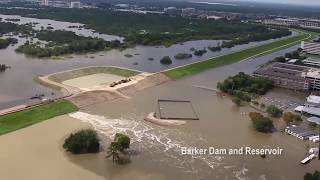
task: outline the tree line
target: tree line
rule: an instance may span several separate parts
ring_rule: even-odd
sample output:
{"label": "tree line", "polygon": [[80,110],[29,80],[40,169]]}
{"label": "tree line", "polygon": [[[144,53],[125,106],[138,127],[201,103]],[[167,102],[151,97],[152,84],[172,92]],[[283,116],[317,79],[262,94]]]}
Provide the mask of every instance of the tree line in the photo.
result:
{"label": "tree line", "polygon": [[173,44],[179,43],[191,40],[218,39],[228,40],[227,46],[231,46],[229,40],[233,44],[240,44],[254,41],[258,41],[285,36],[291,33],[289,30],[285,29],[270,27],[264,25],[251,23],[244,23],[236,21],[197,19],[191,19],[180,17],[173,17],[163,14],[139,14],[127,12],[118,12],[110,10],[92,9],[71,9],[65,12],[65,9],[55,8],[45,8],[36,10],[28,9],[21,9],[13,11],[9,9],[4,10],[6,14],[20,14],[25,16],[29,14],[37,18],[46,18],[65,21],[83,23],[87,27],[95,30],[100,33],[110,34],[125,37],[125,41],[130,44],[153,45],[162,45],[169,46]]}
{"label": "tree line", "polygon": [[22,45],[17,48],[15,52],[27,54],[31,56],[40,57],[47,57],[65,55],[65,54],[80,53],[94,52],[101,51],[107,49],[120,48],[124,48],[124,44],[117,40],[110,41],[106,41],[100,38],[86,37],[77,35],[73,32],[60,30],[52,31],[44,30],[37,33],[36,37],[37,39],[49,42],[44,47],[39,44],[33,43],[29,41],[26,42]]}

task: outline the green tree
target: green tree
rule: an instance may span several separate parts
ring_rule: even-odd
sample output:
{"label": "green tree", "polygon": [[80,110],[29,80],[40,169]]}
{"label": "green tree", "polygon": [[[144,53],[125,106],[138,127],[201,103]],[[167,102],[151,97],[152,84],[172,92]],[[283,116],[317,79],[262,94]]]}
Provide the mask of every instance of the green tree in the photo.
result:
{"label": "green tree", "polygon": [[113,161],[114,162],[118,163],[120,160],[120,155],[122,152],[123,154],[126,149],[130,148],[130,139],[127,135],[119,133],[116,133],[115,137],[114,138],[113,142],[111,142],[109,147],[108,148],[107,154],[106,158],[112,157]]}
{"label": "green tree", "polygon": [[97,134],[94,130],[90,129],[83,129],[85,130],[81,130],[73,134],[73,133],[66,139],[63,145],[63,147],[65,150],[74,154],[87,153],[95,153],[99,151],[100,145],[99,140]]}
{"label": "green tree", "polygon": [[168,56],[164,56],[160,61],[161,64],[163,64],[167,65],[172,64],[172,61],[170,57]]}
{"label": "green tree", "polygon": [[238,106],[241,106],[242,102],[240,98],[236,97],[233,97],[232,100],[232,102]]}
{"label": "green tree", "polygon": [[277,107],[273,105],[269,105],[266,110],[268,114],[272,117],[280,117],[282,115],[283,111]]}
{"label": "green tree", "polygon": [[260,117],[259,117],[255,120],[253,122],[254,127],[257,131],[266,133],[271,132],[272,132],[273,128],[274,128],[273,123],[273,121],[267,117],[262,117],[264,116]]}
{"label": "green tree", "polygon": [[304,180],[320,180],[320,172],[319,171],[315,171],[312,175],[312,173],[306,173],[304,176]]}

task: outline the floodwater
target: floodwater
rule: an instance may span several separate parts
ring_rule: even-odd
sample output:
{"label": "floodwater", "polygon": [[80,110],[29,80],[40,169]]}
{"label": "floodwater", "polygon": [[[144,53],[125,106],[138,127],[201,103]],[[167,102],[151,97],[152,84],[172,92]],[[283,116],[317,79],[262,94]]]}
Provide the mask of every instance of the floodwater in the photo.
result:
{"label": "floodwater", "polygon": [[[162,176],[166,179],[222,179],[287,180],[301,180],[306,172],[312,172],[320,167],[320,161],[315,160],[303,167],[299,163],[306,155],[308,148],[316,145],[308,142],[304,142],[281,132],[277,132],[270,134],[259,133],[253,130],[251,122],[248,117],[248,113],[253,110],[248,107],[237,107],[227,98],[217,96],[214,92],[194,87],[199,85],[214,88],[217,81],[221,81],[227,76],[243,71],[248,73],[253,72],[247,68],[253,69],[265,61],[264,57],[254,59],[207,71],[201,74],[180,80],[174,81],[139,92],[131,100],[121,100],[95,105],[84,110],[87,114],[74,115],[73,117],[90,124],[99,131],[105,142],[109,144],[111,137],[117,132],[123,132],[130,135],[132,139],[132,149],[137,150],[140,154],[132,156],[132,164],[116,167],[110,169],[115,175],[115,179],[122,179],[117,174],[125,171],[133,166],[139,170],[145,170],[153,174],[150,179]],[[142,121],[146,114],[153,111],[158,112],[157,99],[168,99],[191,100],[194,108],[200,119],[196,121],[190,121],[185,125],[177,127],[161,127]],[[283,153],[279,155],[269,155],[264,159],[257,155],[181,155],[181,147],[192,147],[205,148],[212,147],[224,149],[241,148],[241,147],[283,149]],[[86,163],[89,159],[73,161],[77,165],[108,178],[109,171],[103,171],[104,167],[109,167],[110,160],[90,168]],[[298,93],[286,91],[286,96],[303,101],[303,97]]]}
{"label": "floodwater", "polygon": [[[185,60],[175,60],[174,57],[177,53],[188,52],[192,53],[189,48],[202,49],[211,46],[215,46],[222,41],[218,40],[209,40],[191,41],[180,44],[172,45],[171,47],[155,46],[138,46],[121,51],[117,50],[106,51],[97,53],[80,55],[72,55],[66,56],[64,60],[60,60],[42,59],[27,57],[22,54],[15,53],[14,50],[26,40],[19,38],[20,42],[17,45],[11,46],[6,49],[0,50],[0,62],[12,67],[5,72],[0,74],[0,84],[2,85],[0,89],[0,109],[24,103],[30,103],[29,98],[37,94],[44,94],[50,98],[58,97],[62,94],[53,90],[42,86],[33,81],[37,75],[44,75],[61,71],[90,66],[119,66],[149,72],[155,72],[182,65],[221,55],[242,49],[274,41],[270,40],[261,42],[253,42],[248,44],[240,45],[228,49],[226,48],[219,52],[209,52],[201,57],[195,57]],[[36,28],[51,26],[55,29],[65,29],[87,36],[101,37],[107,40],[121,39],[121,37],[112,36],[95,33],[91,30],[85,29],[68,28],[68,26],[77,26],[82,25],[77,23],[62,22],[45,19],[38,19],[9,15],[0,15],[1,19],[12,18],[17,18],[22,19],[16,23],[20,24],[33,22],[37,22]],[[173,60],[172,65],[162,65],[159,60],[168,54]],[[126,53],[134,56],[130,58],[125,57]],[[148,59],[153,57],[153,60]]]}
{"label": "floodwater", "polygon": [[[275,57],[296,49],[298,46],[257,58],[210,70],[194,76],[179,80],[170,82],[138,92],[130,99],[121,99],[87,107],[82,113],[61,116],[6,135],[0,136],[0,173],[3,178],[12,180],[29,179],[39,180],[44,179],[52,180],[59,179],[95,180],[110,179],[128,180],[135,179],[142,180],[146,179],[155,180],[172,179],[231,180],[235,179],[248,180],[301,180],[306,172],[312,172],[320,167],[320,161],[314,160],[306,166],[302,166],[298,163],[305,157],[309,146],[316,146],[308,142],[304,142],[281,132],[266,134],[259,133],[253,130],[248,114],[252,109],[248,107],[236,107],[229,99],[217,96],[214,92],[194,87],[199,86],[215,88],[217,82],[239,72],[251,73],[260,65]],[[35,86],[30,80],[35,74],[45,74],[57,71],[90,65],[98,65],[117,64],[147,71],[154,71],[164,69],[169,67],[160,65],[158,60],[150,61],[142,59],[137,66],[131,66],[132,59],[137,62],[141,56],[137,55],[130,59],[122,59],[121,55],[128,52],[112,51],[99,54],[105,54],[94,59],[77,56],[70,60],[60,61],[52,61],[27,58],[21,55],[14,54],[12,47],[2,52],[1,57],[9,57],[4,61],[14,67],[0,76],[0,82],[6,85],[1,87],[0,97],[4,99],[19,98],[27,96],[23,92],[31,88],[36,91],[43,86]],[[98,131],[105,149],[110,142],[114,134],[120,132],[128,134],[132,141],[131,147],[132,151],[131,163],[123,165],[114,165],[110,159],[105,159],[105,151],[98,154],[82,155],[76,156],[64,153],[61,147],[64,138],[71,132],[90,125]],[[142,120],[150,112],[158,112],[158,99],[191,100],[194,109],[200,120],[188,121],[186,125],[171,127],[161,127]],[[256,155],[228,155],[222,154],[206,155],[182,155],[181,147],[236,149],[243,147],[262,148],[281,148],[284,152],[280,155],[269,155],[264,159]],[[173,46],[169,48],[139,47],[127,50],[131,52],[138,52],[146,56],[153,50],[160,57],[165,52],[178,51],[185,46],[204,45],[198,41]],[[296,101],[304,101],[303,96],[291,91],[283,91],[287,98],[292,98]],[[184,61],[174,61],[172,67]],[[152,67],[152,63],[158,64]]]}
{"label": "floodwater", "polygon": [[[98,180],[106,179],[125,180],[133,179],[152,180],[176,179],[227,180],[239,179],[244,180],[301,180],[306,172],[312,172],[320,167],[320,162],[316,160],[305,166],[301,166],[299,162],[305,157],[309,146],[315,146],[315,144],[309,144],[280,132],[269,134],[257,133],[252,127],[248,114],[252,109],[248,107],[236,107],[229,98],[218,97],[213,91],[201,89],[194,86],[206,86],[214,89],[217,81],[221,81],[227,76],[235,74],[241,71],[250,73],[258,66],[266,61],[266,57],[261,57],[207,71],[203,73],[177,81],[173,81],[138,92],[130,99],[122,99],[90,106],[78,113],[58,117],[38,124],[0,137],[0,142],[3,146],[0,150],[0,172],[4,178],[14,180],[23,178],[38,180],[45,178],[51,180],[57,179]],[[98,154],[80,155],[72,155],[64,153],[61,147],[64,138],[71,132],[87,126],[91,126],[98,131],[104,148],[110,143],[114,134],[120,132],[128,134],[132,141],[131,146],[132,152],[131,163],[123,165],[113,164],[111,159],[105,159],[105,151]],[[158,113],[158,99],[191,100],[194,110],[201,119],[196,121],[187,121],[186,125],[170,127],[161,127],[142,120],[148,113],[154,111]],[[203,155],[182,155],[181,147],[190,147],[207,148],[211,147],[224,149],[245,147],[260,148],[281,148],[284,152],[280,155],[269,155],[264,159],[256,155],[227,155],[223,154]],[[286,96],[300,99],[294,91],[286,92]],[[277,52],[270,56],[276,55],[281,52]],[[21,173],[9,173],[13,171]]]}

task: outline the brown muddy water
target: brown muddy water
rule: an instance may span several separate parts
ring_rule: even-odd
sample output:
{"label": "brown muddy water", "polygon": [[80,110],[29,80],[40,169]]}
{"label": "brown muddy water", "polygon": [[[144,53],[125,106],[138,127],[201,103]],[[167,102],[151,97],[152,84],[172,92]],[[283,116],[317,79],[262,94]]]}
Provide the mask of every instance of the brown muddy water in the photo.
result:
{"label": "brown muddy water", "polygon": [[[171,82],[140,92],[130,100],[121,100],[88,107],[85,112],[89,114],[79,114],[75,117],[90,124],[99,131],[106,142],[110,142],[109,137],[118,132],[123,132],[129,134],[133,141],[132,148],[141,153],[132,157],[132,162],[129,166],[164,176],[165,179],[258,179],[281,180],[294,179],[301,180],[305,172],[312,171],[320,167],[320,161],[314,161],[305,167],[298,164],[306,155],[308,144],[281,132],[276,132],[272,134],[265,134],[254,132],[247,113],[254,110],[247,107],[238,108],[227,98],[216,96],[213,92],[193,87],[195,85],[215,86],[214,78],[220,70],[227,72],[230,67],[209,71],[200,75],[178,81]],[[149,112],[157,110],[157,99],[184,99],[191,100],[200,120],[196,121],[190,121],[185,125],[178,127],[160,127],[143,121],[143,117]],[[244,147],[261,148],[283,148],[283,154],[274,156],[270,155],[264,159],[259,156],[243,155],[181,155],[181,147],[191,147],[206,148],[211,147],[227,149]],[[96,173],[106,177],[108,172],[103,171],[101,167],[90,169]],[[73,161],[77,165],[87,168],[85,162]],[[124,172],[127,166],[119,166]],[[242,70],[239,65],[237,70]],[[106,164],[111,163],[107,160]]]}
{"label": "brown muddy water", "polygon": [[[208,71],[198,75],[176,81],[172,81],[137,93],[131,99],[108,102],[91,106],[84,109],[79,113],[63,116],[49,120],[44,122],[0,137],[0,172],[3,178],[12,180],[25,179],[39,180],[44,179],[92,180],[109,179],[123,180],[164,179],[201,179],[220,180],[224,179],[281,180],[301,180],[306,172],[312,172],[320,167],[320,161],[314,160],[306,166],[302,166],[298,163],[305,157],[309,146],[313,146],[281,132],[276,132],[272,134],[264,134],[254,131],[247,114],[253,109],[246,107],[237,107],[227,98],[216,96],[214,92],[198,88],[193,86],[205,86],[214,88],[217,82],[230,75],[243,71],[249,73],[267,59],[262,57]],[[131,157],[131,163],[124,165],[114,165],[110,159],[104,159],[105,152],[91,155],[72,155],[64,153],[61,147],[64,138],[71,132],[87,126],[91,126],[98,131],[105,149],[116,132],[122,132],[128,134],[132,141],[131,148],[134,153]],[[191,100],[194,108],[200,120],[188,121],[186,125],[171,127],[161,127],[144,121],[143,118],[149,113],[158,109],[157,99],[170,99]],[[181,147],[216,148],[238,148],[242,147],[263,148],[283,148],[283,154],[274,156],[269,155],[264,159],[259,156],[243,155],[182,155]],[[303,102],[304,97],[291,91],[277,92],[277,90],[269,95],[283,93],[297,101]]]}
{"label": "brown muddy water", "polygon": [[[215,88],[217,82],[241,71],[250,73],[263,63],[275,57],[298,48],[293,47],[272,54],[212,70],[177,81],[173,81],[136,93],[132,99],[108,102],[87,107],[80,113],[58,117],[15,132],[0,136],[0,169],[1,179],[10,180],[28,179],[33,180],[86,180],[90,179],[94,180],[113,179],[119,180],[170,179],[204,179],[221,180],[225,179],[280,180],[301,180],[305,172],[311,172],[320,167],[320,161],[315,160],[303,167],[298,163],[304,158],[309,146],[315,146],[279,132],[271,134],[263,134],[255,132],[247,115],[252,109],[248,107],[235,107],[230,99],[216,96],[214,92],[194,87],[198,86],[206,86],[210,88]],[[70,60],[52,61],[30,58],[13,53],[15,46],[0,52],[2,62],[14,67],[0,77],[0,82],[5,85],[0,88],[0,103],[17,102],[29,97],[36,93],[52,91],[34,83],[32,79],[35,75],[44,74],[90,65],[117,65],[152,72],[162,70],[170,67],[162,65],[156,60],[170,52],[170,57],[176,53],[194,46],[201,48],[218,41],[197,41],[174,46],[170,48],[140,47],[129,49],[123,52],[113,51],[94,54],[95,60],[82,55],[75,56]],[[71,132],[89,126],[94,127],[98,131],[105,149],[116,132],[123,132],[129,134],[132,140],[131,148],[134,152],[131,158],[131,163],[124,165],[114,165],[110,159],[105,159],[105,153],[73,156],[65,153],[61,147],[64,138]],[[186,125],[171,127],[161,127],[142,120],[149,112],[158,111],[157,99],[168,99],[191,100],[195,111],[201,120],[188,121]],[[238,148],[247,146],[254,148],[283,148],[283,154],[275,156],[270,155],[263,159],[259,156],[232,155],[181,155],[181,147],[216,148]],[[304,101],[305,96],[291,91],[276,90],[270,93],[270,97],[278,98],[281,93],[287,98],[299,103]],[[171,67],[203,59],[205,57],[182,61],[175,61]],[[122,56],[127,53],[136,54],[133,59],[127,59]],[[150,55],[156,56],[154,61],[147,60]],[[140,61],[136,67],[131,64],[136,61]],[[208,52],[207,56],[213,56]]]}

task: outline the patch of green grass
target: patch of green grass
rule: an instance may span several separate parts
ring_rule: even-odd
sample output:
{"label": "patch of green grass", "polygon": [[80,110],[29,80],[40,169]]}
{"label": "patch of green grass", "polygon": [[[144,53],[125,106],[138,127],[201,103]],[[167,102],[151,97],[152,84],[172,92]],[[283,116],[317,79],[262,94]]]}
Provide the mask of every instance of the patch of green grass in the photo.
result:
{"label": "patch of green grass", "polygon": [[104,73],[117,75],[125,77],[128,77],[136,75],[140,73],[140,72],[135,71],[127,69],[118,68],[114,67],[89,67],[87,68],[79,69],[68,71],[63,72],[51,75],[50,77],[49,75],[49,80],[51,80],[55,82],[62,83],[62,82],[67,80],[90,75],[100,73]]}
{"label": "patch of green grass", "polygon": [[277,51],[281,49],[282,48],[291,46],[297,44],[293,42],[305,39],[306,38],[310,36],[306,32],[300,31],[300,34],[296,36],[281,40],[277,41],[267,44],[255,47],[242,50],[221,56],[217,57],[214,57],[207,60],[188,65],[172,69],[169,70],[164,72],[164,73],[172,79],[178,79],[204,71],[212,68],[216,68],[222,66],[234,63],[244,59],[258,55],[263,55]]}
{"label": "patch of green grass", "polygon": [[66,100],[61,100],[54,102],[29,109],[1,116],[0,117],[0,135],[4,134],[23,128],[40,122],[54,117],[73,112],[78,110],[78,109],[75,105],[70,102]]}

